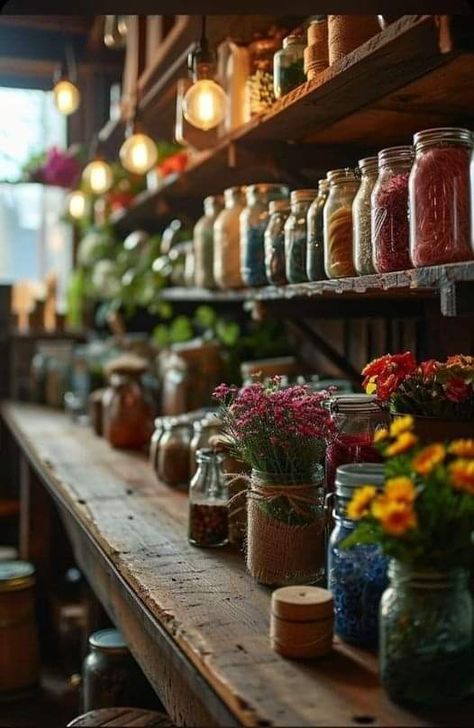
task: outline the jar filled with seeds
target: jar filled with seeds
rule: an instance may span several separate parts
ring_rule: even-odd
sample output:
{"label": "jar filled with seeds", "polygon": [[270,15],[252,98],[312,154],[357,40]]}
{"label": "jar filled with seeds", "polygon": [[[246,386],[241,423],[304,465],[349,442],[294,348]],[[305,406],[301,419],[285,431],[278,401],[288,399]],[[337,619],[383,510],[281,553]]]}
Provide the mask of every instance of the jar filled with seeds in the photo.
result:
{"label": "jar filled with seeds", "polygon": [[178,487],[186,485],[189,481],[189,452],[192,429],[192,427],[188,421],[184,421],[178,418],[172,418],[164,422],[164,430],[159,442],[157,462],[158,464],[158,476],[160,481],[170,486]]}
{"label": "jar filled with seeds", "polygon": [[329,194],[323,211],[324,227],[325,272],[328,278],[337,278],[356,275],[353,260],[352,204],[359,186],[359,182],[353,170],[349,168],[328,171],[327,176],[329,183]]}
{"label": "jar filled with seeds", "polygon": [[299,283],[307,281],[306,268],[307,219],[307,216],[309,207],[317,195],[317,189],[304,189],[300,190],[294,190],[291,194],[291,213],[286,222],[284,231],[285,235],[285,243],[286,277],[290,283]]}
{"label": "jar filled with seeds", "polygon": [[304,83],[306,79],[304,68],[304,50],[306,45],[305,40],[301,35],[294,33],[283,39],[283,47],[274,55],[274,92],[276,99],[280,98],[296,87]]}
{"label": "jar filled with seeds", "polygon": [[307,223],[306,273],[309,281],[318,281],[326,278],[324,266],[324,235],[323,214],[324,206],[328,197],[329,183],[327,179],[323,179],[318,181],[318,193],[308,209]]}
{"label": "jar filled with seeds", "polygon": [[275,36],[273,37],[257,37],[250,43],[249,48],[250,72],[247,81],[247,85],[248,107],[252,116],[261,113],[271,106],[275,100],[273,84],[273,57],[279,46],[279,38]]}
{"label": "jar filled with seeds", "polygon": [[222,466],[224,454],[215,452],[211,449],[199,449],[196,455],[198,468],[190,484],[189,499],[189,540],[192,545],[203,547],[216,547],[225,545],[228,541],[228,524],[227,493]]}
{"label": "jar filled with seeds", "polygon": [[284,228],[287,219],[290,213],[290,206],[289,201],[285,199],[270,202],[269,209],[269,220],[264,234],[265,266],[266,276],[270,284],[279,285],[284,285],[287,283],[285,265]]}
{"label": "jar filled with seeds", "polygon": [[353,217],[354,266],[359,275],[366,275],[374,273],[371,228],[371,194],[378,177],[378,157],[369,157],[359,160],[358,164],[361,176],[360,186],[354,199],[352,211]]}

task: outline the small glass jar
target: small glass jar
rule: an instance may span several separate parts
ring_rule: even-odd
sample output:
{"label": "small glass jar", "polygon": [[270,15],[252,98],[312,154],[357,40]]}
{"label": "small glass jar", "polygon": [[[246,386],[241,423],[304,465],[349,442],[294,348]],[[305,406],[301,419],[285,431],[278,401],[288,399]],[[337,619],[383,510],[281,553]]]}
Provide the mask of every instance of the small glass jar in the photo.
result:
{"label": "small glass jar", "polygon": [[190,484],[189,497],[189,540],[191,544],[203,547],[216,547],[225,545],[228,541],[228,515],[227,502],[228,498],[222,465],[225,456],[210,449],[199,449],[196,455],[198,468]]}
{"label": "small glass jar", "polygon": [[245,204],[245,187],[232,187],[224,190],[224,197],[225,209],[219,213],[214,224],[214,278],[218,287],[222,289],[239,288],[243,286],[240,270],[240,216]]}
{"label": "small glass jar", "polygon": [[309,207],[307,217],[307,238],[306,261],[306,273],[309,281],[318,281],[326,278],[324,266],[324,232],[323,213],[329,190],[329,183],[327,179],[323,179],[318,181],[318,194]]}
{"label": "small glass jar", "polygon": [[209,447],[211,438],[222,433],[222,422],[216,417],[207,417],[203,419],[195,421],[193,425],[194,430],[190,445],[190,477],[193,477],[197,468],[197,454],[198,450]]}
{"label": "small glass jar", "polygon": [[430,569],[416,569],[409,565],[394,561],[389,566],[390,586],[382,597],[380,612],[380,672],[383,685],[394,702],[414,708],[426,708],[443,704],[452,704],[462,700],[472,692],[473,607],[471,594],[468,587],[468,570],[455,568],[445,572],[437,572]]}
{"label": "small glass jar", "polygon": [[278,99],[293,89],[306,82],[306,77],[304,69],[304,50],[306,46],[305,38],[297,34],[291,34],[283,39],[283,47],[274,54],[273,65],[274,95]]}
{"label": "small glass jar", "polygon": [[240,217],[240,231],[241,275],[244,284],[248,286],[258,286],[267,284],[265,267],[264,242],[264,235],[269,216],[269,201],[285,199],[289,194],[288,187],[278,184],[261,183],[248,186],[246,193],[246,206],[242,211]]}
{"label": "small glass jar", "polygon": [[284,230],[285,238],[285,248],[286,276],[290,284],[307,282],[306,269],[307,217],[309,207],[317,195],[317,189],[303,189],[291,191],[291,213],[286,222]]}
{"label": "small glass jar", "polygon": [[471,260],[474,256],[473,250],[471,246],[472,200],[473,191],[471,186],[470,171],[473,142],[472,134],[469,130],[460,128],[440,128],[421,131],[414,135],[415,158],[409,181],[410,239],[410,250],[412,262],[416,267],[451,263]]}
{"label": "small glass jar", "polygon": [[285,256],[284,229],[285,223],[290,213],[290,206],[287,199],[269,202],[269,220],[264,235],[265,265],[266,277],[269,283],[276,285],[285,285],[287,282],[285,270]]}
{"label": "small glass jar", "polygon": [[184,486],[188,484],[190,475],[189,467],[190,457],[190,446],[192,431],[192,426],[188,421],[184,421],[177,418],[171,418],[164,422],[164,429],[160,439],[158,451],[158,477],[160,481],[170,486],[175,487]]}
{"label": "small glass jar", "polygon": [[383,273],[411,268],[409,252],[408,201],[408,181],[413,159],[413,150],[411,146],[399,146],[381,150],[378,154],[379,174],[371,195],[371,232],[373,252],[373,263],[375,270],[379,273]]}
{"label": "small glass jar", "polygon": [[338,467],[336,473],[334,519],[335,525],[329,540],[328,553],[328,588],[334,596],[335,633],[343,640],[362,647],[373,648],[378,645],[379,621],[378,617],[380,600],[387,585],[387,560],[383,553],[379,544],[359,544],[349,549],[340,545],[354,530],[357,524],[347,516],[346,509],[356,489],[369,483],[382,489],[384,481],[384,464],[358,463]]}
{"label": "small glass jar", "polygon": [[103,395],[103,435],[114,448],[140,449],[148,444],[153,430],[153,407],[141,383],[141,376],[143,371],[132,371],[124,369],[119,369],[110,373],[109,385]]}
{"label": "small glass jar", "polygon": [[270,107],[275,102],[273,83],[273,57],[278,48],[281,37],[273,36],[271,37],[255,38],[249,45],[249,64],[250,62],[249,74],[246,85],[248,101],[248,106],[251,116],[261,113]]}
{"label": "small glass jar", "polygon": [[220,196],[209,196],[204,199],[204,210],[205,214],[199,219],[194,228],[193,233],[194,255],[194,282],[196,286],[211,289],[216,287],[214,276],[214,239],[213,230],[215,221],[223,206],[223,198]]}
{"label": "small glass jar", "polygon": [[378,176],[378,157],[368,157],[358,161],[361,177],[360,185],[353,202],[353,226],[354,266],[358,275],[367,275],[375,272],[373,264],[373,256],[371,232],[371,195]]}
{"label": "small glass jar", "polygon": [[358,179],[351,168],[328,171],[327,176],[329,183],[329,193],[323,212],[324,234],[325,271],[328,278],[338,278],[356,275],[353,260],[352,217],[352,204],[359,185]]}
{"label": "small glass jar", "polygon": [[165,424],[169,418],[163,417],[157,417],[154,422],[155,429],[150,440],[149,461],[158,477],[158,458],[160,441],[165,429]]}
{"label": "small glass jar", "polygon": [[378,403],[375,396],[363,394],[350,394],[346,395],[334,395],[330,405],[331,414],[336,430],[326,449],[326,478],[327,488],[331,493],[334,489],[336,470],[341,465],[360,462],[381,462],[381,456],[373,445],[373,437],[377,429],[388,426],[389,422],[389,415]]}

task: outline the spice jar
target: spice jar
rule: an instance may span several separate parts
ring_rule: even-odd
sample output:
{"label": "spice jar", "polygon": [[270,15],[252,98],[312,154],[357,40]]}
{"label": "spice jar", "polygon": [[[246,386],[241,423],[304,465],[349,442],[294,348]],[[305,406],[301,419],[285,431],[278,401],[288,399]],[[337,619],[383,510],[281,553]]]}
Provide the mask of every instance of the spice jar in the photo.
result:
{"label": "spice jar", "polygon": [[359,544],[351,548],[346,548],[341,544],[355,529],[357,522],[348,517],[346,509],[356,489],[370,483],[382,490],[384,482],[384,464],[356,463],[338,467],[336,471],[334,517],[335,526],[330,536],[328,548],[328,588],[334,596],[335,632],[343,640],[363,647],[372,648],[377,647],[379,622],[378,616],[380,600],[387,584],[387,560],[383,553],[379,544]]}
{"label": "spice jar", "polygon": [[273,592],[271,602],[271,620],[270,629],[271,647],[285,657],[292,659],[303,659],[320,657],[328,654],[332,649],[333,637],[333,597],[328,590],[311,586],[290,586],[277,589]]}
{"label": "spice jar", "polygon": [[192,477],[196,471],[197,467],[197,459],[196,459],[198,450],[210,447],[210,440],[215,436],[220,434],[222,430],[222,422],[216,417],[209,417],[194,422],[193,426],[194,430],[190,445],[190,477]]}
{"label": "spice jar", "polygon": [[189,540],[192,545],[207,547],[216,547],[225,545],[228,540],[228,527],[227,494],[222,467],[224,457],[223,453],[217,453],[210,449],[199,449],[196,455],[198,468],[190,484],[189,497]]}
{"label": "spice jar", "polygon": [[225,209],[220,212],[214,224],[214,278],[218,287],[222,289],[239,288],[243,286],[240,270],[240,215],[245,205],[245,187],[232,187],[224,190],[224,197]]}
{"label": "spice jar", "polygon": [[264,235],[265,265],[266,277],[269,283],[276,285],[285,285],[287,282],[285,268],[285,257],[284,226],[290,212],[290,206],[288,200],[281,200],[271,201],[269,205],[269,220]]}
{"label": "spice jar", "polygon": [[158,477],[160,481],[170,486],[185,486],[189,481],[190,446],[192,431],[192,426],[188,421],[184,421],[178,418],[171,418],[163,423],[163,433],[161,436],[158,449]]}
{"label": "spice jar", "polygon": [[290,283],[299,283],[307,281],[306,267],[307,216],[309,207],[317,195],[317,189],[304,189],[291,192],[291,213],[286,222],[284,230],[285,240],[286,277]]}
{"label": "spice jar", "polygon": [[275,99],[273,85],[273,57],[279,46],[279,37],[274,36],[272,37],[256,37],[249,45],[249,55],[250,71],[246,84],[248,103],[251,117],[264,111],[273,104]]}
{"label": "spice jar", "polygon": [[291,34],[283,39],[283,47],[274,55],[273,64],[274,96],[278,99],[306,81],[304,66],[304,51],[306,43],[303,37],[297,34]]}
{"label": "spice jar", "polygon": [[379,404],[374,396],[362,394],[334,395],[330,406],[332,418],[335,425],[336,431],[326,450],[326,482],[328,491],[332,492],[334,488],[336,469],[341,465],[359,462],[380,462],[380,455],[373,445],[373,435],[378,428],[388,426],[389,419],[388,414]]}
{"label": "spice jar", "polygon": [[470,176],[470,167],[472,154],[473,138],[470,130],[458,128],[440,128],[421,131],[414,135],[415,159],[409,181],[410,239],[410,250],[412,262],[416,266],[436,265],[471,260],[474,256],[471,245],[472,201],[472,192]]}
{"label": "spice jar", "polygon": [[358,162],[361,175],[360,185],[353,202],[353,234],[354,256],[354,266],[358,275],[367,275],[375,272],[373,265],[373,257],[371,231],[371,195],[378,176],[378,157],[366,157]]}
{"label": "spice jar", "polygon": [[269,203],[273,200],[279,200],[287,198],[289,193],[288,187],[278,184],[270,184],[262,183],[249,186],[246,192],[247,205],[240,214],[241,276],[245,286],[258,286],[267,284],[265,267],[264,242],[264,235],[269,217]]}
{"label": "spice jar", "polygon": [[381,150],[378,155],[379,173],[371,195],[371,232],[373,252],[373,264],[376,271],[380,273],[407,269],[411,267],[409,252],[408,201],[408,181],[413,159],[413,151],[411,146],[399,146]]}
{"label": "spice jar", "polygon": [[323,213],[329,190],[329,183],[327,179],[323,179],[318,181],[318,191],[317,196],[313,201],[309,207],[307,217],[307,237],[306,260],[306,273],[309,281],[318,281],[326,278],[324,266],[324,232]]}
{"label": "spice jar", "polygon": [[324,234],[325,271],[328,278],[336,278],[355,275],[353,260],[352,221],[352,205],[359,183],[352,169],[347,168],[329,171],[327,175],[329,183],[329,193],[323,212]]}
{"label": "spice jar", "polygon": [[223,206],[223,198],[219,196],[209,196],[204,199],[204,214],[195,225],[193,232],[194,256],[194,282],[196,286],[206,288],[215,288],[214,269],[214,238],[213,233],[214,223]]}

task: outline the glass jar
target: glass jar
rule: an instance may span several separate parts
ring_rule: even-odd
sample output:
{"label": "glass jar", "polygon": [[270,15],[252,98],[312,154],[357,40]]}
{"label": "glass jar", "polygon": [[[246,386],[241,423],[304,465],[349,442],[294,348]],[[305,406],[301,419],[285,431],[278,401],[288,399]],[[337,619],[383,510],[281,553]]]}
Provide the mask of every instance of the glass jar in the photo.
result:
{"label": "glass jar", "polygon": [[373,256],[371,232],[371,195],[378,176],[378,157],[368,157],[358,161],[361,177],[360,185],[353,202],[353,234],[354,256],[354,266],[358,275],[367,275],[375,272],[373,264]]}
{"label": "glass jar", "polygon": [[291,213],[286,222],[284,230],[285,240],[286,277],[290,283],[299,283],[307,281],[306,267],[307,216],[309,207],[317,195],[317,189],[304,189],[291,191]]}
{"label": "glass jar", "polygon": [[352,205],[359,183],[352,169],[347,168],[329,171],[327,175],[329,183],[329,193],[323,212],[324,234],[325,271],[328,278],[336,278],[356,275],[353,260],[352,217]]}
{"label": "glass jar", "polygon": [[214,224],[214,278],[218,287],[222,289],[239,288],[243,286],[240,270],[240,215],[244,207],[245,193],[245,187],[232,187],[224,190],[224,197],[225,209],[220,212]]}
{"label": "glass jar", "polygon": [[248,101],[248,106],[251,116],[261,113],[271,106],[275,101],[273,85],[273,57],[278,48],[280,42],[279,37],[273,36],[274,37],[255,38],[249,45],[249,74],[246,85]]}
{"label": "glass jar", "polygon": [[149,461],[158,477],[158,458],[160,442],[162,436],[164,432],[165,424],[169,419],[165,417],[157,417],[154,422],[155,429],[150,440]]}
{"label": "glass jar", "polygon": [[269,216],[269,201],[285,199],[289,194],[288,187],[278,184],[259,183],[249,186],[246,191],[246,199],[247,203],[240,216],[241,276],[245,286],[258,286],[267,284],[265,268],[264,251],[264,235]]}
{"label": "glass jar", "polygon": [[355,529],[357,523],[347,517],[346,508],[355,490],[368,483],[382,488],[384,481],[384,464],[358,463],[338,467],[336,473],[334,519],[335,525],[329,540],[328,553],[328,588],[332,593],[334,598],[335,632],[342,640],[364,647],[371,648],[377,647],[379,621],[378,617],[380,600],[387,585],[387,560],[383,553],[379,544],[359,544],[351,548],[344,548],[341,544]]}
{"label": "glass jar", "polygon": [[373,252],[373,263],[375,270],[379,273],[408,269],[411,265],[409,254],[408,199],[408,180],[413,160],[413,150],[411,146],[399,146],[381,150],[378,154],[379,174],[371,195],[371,232]]}
{"label": "glass jar", "polygon": [[421,131],[414,135],[415,159],[409,181],[410,239],[410,249],[412,262],[416,267],[443,264],[471,260],[474,256],[471,245],[472,193],[470,174],[470,166],[472,154],[473,138],[470,130],[458,128],[440,128]]}
{"label": "glass jar", "polygon": [[306,46],[305,38],[297,34],[291,34],[283,39],[283,47],[275,53],[273,61],[273,70],[274,92],[275,97],[279,99],[293,89],[306,82],[306,77],[304,69],[304,50]]}
{"label": "glass jar", "polygon": [[318,281],[326,278],[324,266],[324,234],[323,213],[329,190],[329,183],[327,179],[323,179],[318,181],[318,193],[308,209],[307,223],[306,275],[309,281]]}
{"label": "glass jar", "polygon": [[389,422],[389,415],[378,403],[375,396],[363,394],[351,394],[347,395],[334,395],[330,405],[331,414],[336,430],[326,449],[326,470],[327,488],[331,493],[334,489],[336,469],[341,465],[360,462],[381,462],[381,456],[373,445],[373,437],[377,429],[388,426]]}
{"label": "glass jar", "polygon": [[190,457],[190,446],[192,431],[192,426],[188,421],[184,421],[177,418],[173,418],[164,422],[164,429],[160,439],[158,451],[158,477],[161,482],[173,487],[183,486],[188,484],[190,475],[189,467]]}
{"label": "glass jar", "polygon": [[190,477],[192,477],[196,471],[197,467],[197,454],[198,450],[209,447],[211,438],[222,433],[222,423],[216,416],[195,421],[193,426],[194,430],[190,445]]}
{"label": "glass jar", "polygon": [[468,571],[461,568],[438,572],[429,569],[415,570],[412,566],[394,561],[389,566],[390,586],[382,597],[380,612],[380,666],[381,680],[391,699],[398,703],[419,708],[458,702],[467,696],[472,689],[473,604],[468,585]]}
{"label": "glass jar", "polygon": [[287,282],[285,270],[284,226],[290,212],[290,206],[287,199],[269,202],[269,220],[264,235],[265,265],[266,278],[268,282],[274,285],[285,285]]}
{"label": "glass jar", "polygon": [[199,219],[194,228],[193,233],[194,255],[194,282],[196,286],[204,288],[216,288],[214,276],[214,239],[213,230],[215,221],[223,206],[223,198],[220,196],[209,196],[204,199],[204,210],[205,214]]}
{"label": "glass jar", "polygon": [[227,502],[228,498],[222,465],[225,456],[210,449],[198,449],[196,456],[198,467],[190,485],[189,496],[189,540],[191,544],[204,547],[216,547],[225,545],[228,541],[228,517]]}
{"label": "glass jar", "polygon": [[114,448],[140,449],[147,445],[153,430],[153,408],[141,383],[141,372],[128,372],[124,370],[113,372],[110,376],[109,384],[104,393],[102,402],[103,408],[103,435]]}

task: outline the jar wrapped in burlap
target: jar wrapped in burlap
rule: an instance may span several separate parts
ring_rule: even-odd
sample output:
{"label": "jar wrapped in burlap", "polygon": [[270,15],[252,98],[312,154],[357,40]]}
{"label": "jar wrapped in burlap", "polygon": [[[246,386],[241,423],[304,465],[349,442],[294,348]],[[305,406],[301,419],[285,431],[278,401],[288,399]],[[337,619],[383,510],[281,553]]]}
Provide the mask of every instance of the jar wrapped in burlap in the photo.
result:
{"label": "jar wrapped in burlap", "polygon": [[376,15],[328,15],[328,29],[329,63],[330,65],[342,59],[349,53],[361,45],[381,30]]}

